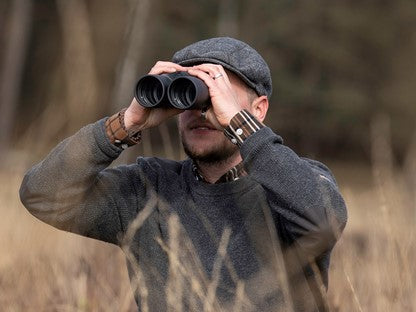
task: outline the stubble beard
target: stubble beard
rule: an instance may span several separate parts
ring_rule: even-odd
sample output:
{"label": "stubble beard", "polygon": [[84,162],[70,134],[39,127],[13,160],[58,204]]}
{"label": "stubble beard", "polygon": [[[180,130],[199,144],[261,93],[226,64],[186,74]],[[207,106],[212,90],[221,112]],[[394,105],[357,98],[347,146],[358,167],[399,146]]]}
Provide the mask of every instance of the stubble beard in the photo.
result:
{"label": "stubble beard", "polygon": [[181,139],[184,150],[187,156],[198,163],[203,163],[211,165],[225,163],[232,158],[238,155],[239,151],[238,147],[225,139],[217,145],[209,150],[207,150],[200,152],[190,146],[182,134]]}

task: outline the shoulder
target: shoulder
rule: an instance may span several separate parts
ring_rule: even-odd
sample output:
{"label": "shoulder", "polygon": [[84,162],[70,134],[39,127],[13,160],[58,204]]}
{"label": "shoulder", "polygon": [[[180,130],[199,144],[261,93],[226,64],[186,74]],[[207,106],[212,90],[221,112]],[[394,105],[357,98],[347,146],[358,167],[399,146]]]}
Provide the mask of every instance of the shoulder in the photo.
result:
{"label": "shoulder", "polygon": [[303,157],[300,158],[302,159],[308,163],[312,168],[314,170],[319,173],[320,176],[333,183],[336,185],[337,185],[336,179],[331,171],[326,165],[319,161]]}

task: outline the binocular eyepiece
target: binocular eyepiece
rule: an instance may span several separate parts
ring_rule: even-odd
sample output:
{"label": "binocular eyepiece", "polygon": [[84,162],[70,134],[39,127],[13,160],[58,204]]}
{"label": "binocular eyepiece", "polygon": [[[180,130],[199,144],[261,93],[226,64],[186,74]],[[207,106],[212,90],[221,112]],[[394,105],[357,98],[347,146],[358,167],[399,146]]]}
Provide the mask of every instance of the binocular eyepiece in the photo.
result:
{"label": "binocular eyepiece", "polygon": [[139,79],[135,88],[135,98],[141,105],[148,108],[165,107],[173,107],[184,110],[195,109],[202,109],[210,105],[210,98],[208,88],[204,82],[200,79],[190,75],[186,72],[175,72],[175,73],[156,75],[146,75]]}

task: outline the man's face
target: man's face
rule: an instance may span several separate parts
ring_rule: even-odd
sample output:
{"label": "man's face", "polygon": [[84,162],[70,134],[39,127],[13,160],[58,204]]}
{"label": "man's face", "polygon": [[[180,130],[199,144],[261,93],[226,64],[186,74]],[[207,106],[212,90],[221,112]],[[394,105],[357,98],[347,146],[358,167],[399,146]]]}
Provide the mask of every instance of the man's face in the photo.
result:
{"label": "man's face", "polygon": [[220,162],[225,160],[239,152],[237,146],[231,143],[230,140],[225,137],[222,130],[218,130],[207,120],[201,117],[201,110],[187,110],[179,115],[179,122],[178,126],[183,146],[186,153],[191,159],[209,163]]}
{"label": "man's face", "polygon": [[[231,143],[229,139],[225,137],[223,131],[217,129],[207,120],[201,117],[201,110],[187,110],[179,115],[179,119],[178,126],[183,146],[186,153],[191,159],[209,163],[221,162],[226,160],[230,157],[238,154],[239,150],[237,146]],[[232,88],[243,107],[244,108],[249,109],[250,107],[249,98],[243,83],[234,75],[227,71],[231,84]]]}

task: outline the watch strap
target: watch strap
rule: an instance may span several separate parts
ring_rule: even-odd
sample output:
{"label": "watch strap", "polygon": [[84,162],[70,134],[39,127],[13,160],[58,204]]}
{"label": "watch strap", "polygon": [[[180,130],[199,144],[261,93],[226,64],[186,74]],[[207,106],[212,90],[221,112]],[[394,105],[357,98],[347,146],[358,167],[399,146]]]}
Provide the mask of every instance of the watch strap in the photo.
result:
{"label": "watch strap", "polygon": [[105,128],[106,134],[109,139],[111,143],[121,148],[125,149],[136,144],[140,142],[141,136],[141,131],[135,131],[131,130],[131,131],[127,130],[124,123],[124,115],[127,108],[122,109],[122,110],[108,118],[105,123]]}

